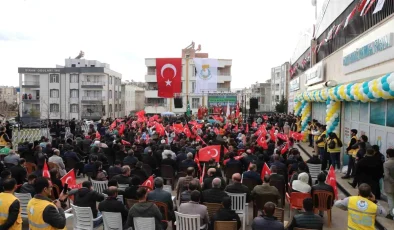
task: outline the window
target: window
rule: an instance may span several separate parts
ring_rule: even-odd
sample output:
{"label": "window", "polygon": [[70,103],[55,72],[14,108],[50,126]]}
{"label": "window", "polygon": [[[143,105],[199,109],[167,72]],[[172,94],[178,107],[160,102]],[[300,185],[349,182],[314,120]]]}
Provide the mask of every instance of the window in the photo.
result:
{"label": "window", "polygon": [[78,104],[71,104],[70,107],[70,112],[73,113],[78,113]]}
{"label": "window", "polygon": [[[118,92],[116,91],[115,90],[114,95],[115,99],[118,99]],[[116,110],[115,109],[115,111],[116,111]]]}
{"label": "window", "polygon": [[118,105],[116,103],[115,106],[115,110],[113,111],[117,112],[118,111],[117,108],[118,110]]}
{"label": "window", "polygon": [[59,98],[59,90],[57,89],[51,89],[50,92],[50,97],[53,98]]}
{"label": "window", "polygon": [[71,74],[70,77],[70,83],[78,83],[79,79],[79,76],[76,74]]}
{"label": "window", "polygon": [[386,102],[384,101],[380,101],[382,102],[378,102],[370,103],[370,123],[373,124],[385,126],[386,110]]}
{"label": "window", "polygon": [[387,121],[386,126],[393,127],[394,127],[394,116],[392,116],[394,113],[394,100],[387,100]]}
{"label": "window", "polygon": [[361,103],[357,102],[353,102],[351,108],[351,120],[354,121],[359,121],[359,111],[360,113],[359,108],[360,110],[359,104]]}
{"label": "window", "polygon": [[110,84],[112,84],[112,80],[113,80],[111,75],[110,78]]}
{"label": "window", "polygon": [[196,82],[192,82],[192,93],[194,93],[196,88]]}
{"label": "window", "polygon": [[79,93],[77,89],[71,89],[70,92],[70,97],[73,98],[78,98],[79,97]]}
{"label": "window", "polygon": [[109,93],[108,98],[111,99],[112,99],[112,90],[109,90]]}
{"label": "window", "polygon": [[279,102],[279,95],[276,95],[275,97],[275,101]]}
{"label": "window", "polygon": [[192,98],[192,108],[198,108],[200,103],[200,99],[198,98]]}
{"label": "window", "polygon": [[50,74],[50,83],[59,83],[59,75],[57,74]]}
{"label": "window", "polygon": [[197,70],[193,64],[192,69],[193,69],[192,73],[193,71],[192,76],[195,77],[196,76]]}
{"label": "window", "polygon": [[112,104],[110,104],[109,107],[109,113],[112,113]]}
{"label": "window", "polygon": [[50,112],[59,112],[59,104],[50,104]]}
{"label": "window", "polygon": [[123,105],[119,104],[119,111],[122,111],[122,106]]}

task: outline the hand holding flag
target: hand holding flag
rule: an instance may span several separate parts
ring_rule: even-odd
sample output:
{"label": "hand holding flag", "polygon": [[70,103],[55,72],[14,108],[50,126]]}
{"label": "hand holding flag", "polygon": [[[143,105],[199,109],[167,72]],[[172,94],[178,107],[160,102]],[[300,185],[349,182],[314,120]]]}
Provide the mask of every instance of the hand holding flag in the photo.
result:
{"label": "hand holding flag", "polygon": [[46,160],[45,160],[43,168],[42,175],[43,177],[50,178],[50,174],[48,168],[48,166]]}
{"label": "hand holding flag", "polygon": [[335,198],[337,201],[338,197],[338,193],[336,179],[335,171],[333,167],[334,166],[330,166],[330,168],[328,174],[326,178],[326,184],[328,184],[332,186],[334,191]]}
{"label": "hand holding flag", "polygon": [[265,175],[270,175],[271,173],[270,169],[266,163],[265,162],[261,172],[261,178],[264,182],[264,179]]}

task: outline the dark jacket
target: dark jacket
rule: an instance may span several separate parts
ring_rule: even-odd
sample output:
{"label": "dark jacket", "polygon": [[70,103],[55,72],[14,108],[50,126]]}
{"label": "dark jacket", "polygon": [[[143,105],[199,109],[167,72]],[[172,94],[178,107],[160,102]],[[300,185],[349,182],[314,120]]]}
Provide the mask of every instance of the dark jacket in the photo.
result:
{"label": "dark jacket", "polygon": [[0,225],[0,230],[6,230],[8,229],[14,224],[18,217],[20,209],[20,203],[18,199],[16,199],[10,206],[8,210],[8,217],[6,221],[3,225]]}
{"label": "dark jacket", "polygon": [[126,188],[124,192],[124,198],[127,199],[137,199],[136,194],[136,192],[138,188],[138,186],[130,186]]}
{"label": "dark jacket", "polygon": [[170,165],[174,170],[175,173],[175,169],[177,169],[177,166],[175,160],[173,160],[170,158],[165,158],[167,159],[163,159],[161,163],[161,165]]}
{"label": "dark jacket", "polygon": [[[64,212],[65,211],[61,208],[57,208],[51,205],[49,205],[44,209],[43,214],[43,218],[44,222],[50,225],[55,228],[60,229],[61,229],[65,228],[66,224],[66,218]],[[37,199],[46,200],[50,202],[52,202],[53,201],[48,198],[40,195],[35,195],[36,200]]]}
{"label": "dark jacket", "polygon": [[319,229],[319,230],[323,229],[323,218],[318,215],[317,215],[312,212],[306,212],[302,214],[295,215],[292,221],[290,226],[287,228],[290,230],[292,230],[294,227],[312,229]]}
{"label": "dark jacket", "polygon": [[223,198],[226,197],[228,197],[227,193],[223,191],[219,188],[211,188],[213,189],[209,189],[202,192],[201,200],[202,204],[203,202],[212,203],[221,203]]}
{"label": "dark jacket", "polygon": [[167,204],[168,210],[168,212],[170,220],[175,220],[175,217],[173,203],[171,195],[169,192],[165,191],[161,188],[155,188],[154,190],[148,193],[147,200],[150,201],[158,201]]}
{"label": "dark jacket", "polygon": [[[214,180],[217,176],[215,175],[213,176],[205,177],[203,181],[203,190],[211,189],[212,188],[212,184],[213,178]],[[226,184],[223,178],[221,177],[217,177],[221,179],[221,189],[223,190],[225,188]]]}
{"label": "dark jacket", "polygon": [[284,226],[282,222],[277,221],[275,217],[261,216],[257,216],[259,217],[254,218],[252,225],[252,230],[260,230],[264,229],[275,230],[284,230]]}
{"label": "dark jacket", "polygon": [[132,156],[128,156],[124,158],[123,163],[123,164],[128,165],[135,165],[138,161],[138,159],[136,157]]}
{"label": "dark jacket", "polygon": [[218,210],[216,214],[214,214],[209,227],[210,230],[214,230],[214,225],[215,221],[236,221],[237,223],[237,229],[240,229],[241,227],[241,222],[239,217],[237,213],[234,213],[236,212],[230,209],[222,208]]}
{"label": "dark jacket", "polygon": [[260,174],[254,171],[250,171],[252,170],[248,171],[247,171],[243,173],[243,178],[251,179],[256,181],[258,184],[262,184],[262,182]]}
{"label": "dark jacket", "polygon": [[28,184],[28,182],[26,182],[20,187],[20,191],[18,192],[23,193],[30,193],[33,198],[35,194],[35,189],[33,185],[32,184]]}
{"label": "dark jacket", "polygon": [[128,213],[128,211],[121,201],[116,200],[116,198],[110,197],[107,198],[107,199],[99,203],[98,208],[100,212],[112,212],[121,213],[122,219],[122,223],[125,223],[127,219]]}
{"label": "dark jacket", "polygon": [[[121,167],[111,166],[111,168],[110,166],[108,170],[108,174],[110,178],[110,179],[115,176],[121,174],[122,174],[121,169]],[[118,182],[119,184],[119,181]]]}
{"label": "dark jacket", "polygon": [[180,166],[180,168],[185,168],[192,167],[196,169],[197,169],[197,164],[193,161],[195,160],[187,159],[183,161],[182,162]]}
{"label": "dark jacket", "polygon": [[123,174],[118,174],[120,175],[117,175],[113,177],[112,178],[112,179],[117,180],[118,184],[128,184],[126,185],[130,184],[131,180],[131,177],[122,175]]}
{"label": "dark jacket", "polygon": [[285,180],[284,176],[280,174],[274,173],[275,174],[271,174],[270,177],[270,181],[283,181],[284,184]]}
{"label": "dark jacket", "polygon": [[93,217],[96,218],[98,212],[96,202],[100,202],[104,200],[104,195],[97,192],[93,190],[91,190],[87,188],[82,188],[78,189],[70,190],[69,195],[74,195],[74,203],[76,206],[83,207],[90,207],[92,211]]}
{"label": "dark jacket", "polygon": [[135,228],[134,227],[133,222],[133,218],[136,217],[154,217],[155,221],[155,230],[162,230],[161,219],[162,221],[162,215],[159,209],[154,203],[150,202],[140,202],[135,204],[134,204],[129,211],[126,226],[126,228],[131,227]]}
{"label": "dark jacket", "polygon": [[13,166],[10,170],[13,178],[15,178],[17,182],[17,184],[22,184],[26,181],[26,177],[27,173],[26,169],[24,168],[20,165]]}
{"label": "dark jacket", "polygon": [[159,165],[155,157],[154,157],[150,155],[144,155],[142,161],[143,163],[148,165],[150,166],[152,170],[154,170],[159,167]]}
{"label": "dark jacket", "polygon": [[249,203],[251,198],[250,193],[251,195],[251,192],[248,187],[242,184],[237,182],[227,186],[225,189],[225,192],[234,193],[246,193],[246,202]]}
{"label": "dark jacket", "polygon": [[148,177],[148,176],[145,170],[144,170],[140,168],[133,168],[135,169],[131,170],[131,174],[132,176],[136,176],[139,177],[142,182],[144,182]]}

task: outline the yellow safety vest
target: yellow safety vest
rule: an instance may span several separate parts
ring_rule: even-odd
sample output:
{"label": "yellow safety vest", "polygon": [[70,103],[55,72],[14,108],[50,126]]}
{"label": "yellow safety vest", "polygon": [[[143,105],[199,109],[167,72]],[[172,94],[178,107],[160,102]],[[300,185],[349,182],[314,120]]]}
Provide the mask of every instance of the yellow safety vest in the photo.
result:
{"label": "yellow safety vest", "polygon": [[[351,156],[355,158],[357,154],[358,150],[359,149],[352,149],[347,152],[351,155],[353,155]],[[350,139],[354,139],[353,138],[357,141],[357,137],[355,136],[354,136]],[[348,144],[348,147],[350,147],[351,140]]]}
{"label": "yellow safety vest", "polygon": [[377,205],[371,201],[367,199],[360,196],[352,196],[349,198],[348,209],[348,230],[375,230],[375,221],[377,209]]}
{"label": "yellow safety vest", "polygon": [[4,134],[0,136],[0,146],[3,147],[7,145],[7,143],[4,138],[3,136],[6,135],[5,132]]}
{"label": "yellow safety vest", "polygon": [[[336,139],[332,139],[328,138],[326,141],[327,145],[327,152],[330,153],[336,153],[341,152],[341,146],[340,148]],[[334,149],[330,149],[328,146],[330,145],[328,144],[332,141],[336,142],[335,143],[335,147]]]}
{"label": "yellow safety vest", "polygon": [[[318,143],[317,146],[320,148],[324,148],[325,146],[325,139],[324,137],[323,141]],[[326,131],[325,131],[318,137],[318,141],[321,137],[322,138],[323,135],[326,135]]]}
{"label": "yellow safety vest", "polygon": [[[54,204],[46,200],[32,198],[29,202],[27,206],[27,210],[29,225],[30,230],[55,230],[58,228],[55,228],[43,221],[43,213],[46,207],[49,205],[56,207]],[[67,228],[65,226],[64,230]]]}
{"label": "yellow safety vest", "polygon": [[[13,202],[18,199],[12,194],[10,193],[6,193],[2,192],[4,193],[0,193],[0,225],[1,225],[5,224],[8,218],[9,213],[9,209]],[[12,230],[21,230],[22,228],[22,223],[21,210],[20,208],[18,216],[16,220],[13,225],[8,229]]]}

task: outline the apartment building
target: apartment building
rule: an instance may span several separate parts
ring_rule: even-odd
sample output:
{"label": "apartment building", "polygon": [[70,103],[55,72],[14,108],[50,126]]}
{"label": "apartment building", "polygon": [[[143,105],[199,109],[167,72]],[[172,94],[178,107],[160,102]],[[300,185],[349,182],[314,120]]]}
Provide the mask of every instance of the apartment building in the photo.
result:
{"label": "apartment building", "polygon": [[271,99],[271,83],[269,79],[266,83],[260,83],[256,82],[256,83],[251,85],[251,98],[257,98],[258,102],[258,107],[256,110],[257,113],[261,112],[265,112],[272,111],[274,107],[272,106]]}
{"label": "apartment building", "polygon": [[110,65],[95,60],[75,59],[66,59],[64,66],[57,65],[56,68],[38,68],[22,67],[18,68],[19,78],[19,85],[21,90],[22,100],[19,108],[21,117],[36,117],[42,119],[69,120],[74,118],[78,120],[85,119],[98,120],[102,118],[113,117],[118,117],[121,113],[121,74],[110,69]]}
{"label": "apartment building", "polygon": [[144,109],[145,99],[145,89],[136,85],[136,84],[129,82],[123,82],[121,86],[121,116],[128,116],[130,113],[139,111]]}
{"label": "apartment building", "polygon": [[290,65],[288,61],[280,66],[272,68],[271,71],[271,102],[272,108],[275,108],[275,105],[280,101],[283,96],[286,101],[288,97],[287,83],[288,85],[289,77],[289,67]]}

